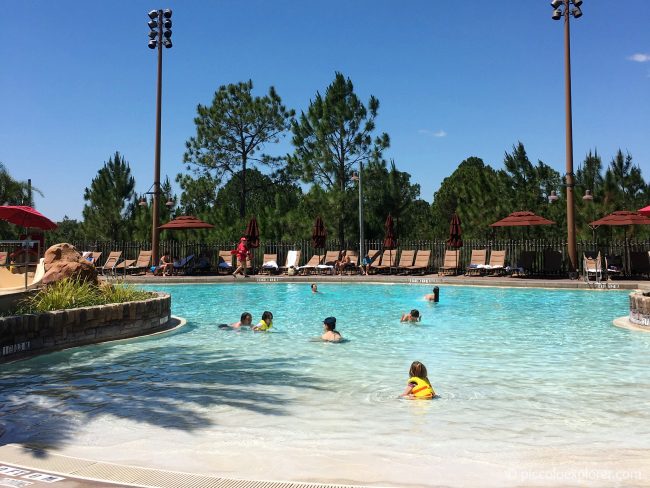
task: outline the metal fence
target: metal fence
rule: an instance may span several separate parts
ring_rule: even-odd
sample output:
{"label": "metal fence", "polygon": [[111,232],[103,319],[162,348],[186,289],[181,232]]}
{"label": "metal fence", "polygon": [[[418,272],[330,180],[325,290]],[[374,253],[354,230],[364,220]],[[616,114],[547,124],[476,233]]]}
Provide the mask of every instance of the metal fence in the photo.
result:
{"label": "metal fence", "polygon": [[[565,240],[529,239],[514,239],[510,240],[466,240],[460,250],[459,267],[462,269],[469,264],[471,251],[477,249],[496,250],[506,250],[506,264],[516,269],[522,251],[535,251],[535,258],[530,269],[533,274],[541,273],[544,267],[543,252],[549,250],[560,252],[562,256],[562,265],[560,273],[566,274],[568,270],[567,246]],[[591,255],[600,252],[602,256],[621,256],[626,264],[626,274],[629,274],[629,253],[650,251],[650,240],[605,241],[600,240],[596,242],[582,241],[577,243],[578,267],[582,272],[582,257],[585,253]],[[169,252],[176,260],[190,255],[203,256],[210,260],[213,268],[217,267],[219,251],[235,249],[238,241],[208,241],[204,242],[182,241],[160,241],[160,253]],[[313,248],[310,239],[290,242],[262,242],[259,248],[252,250],[254,267],[261,267],[263,254],[277,254],[277,264],[284,264],[289,250],[301,250],[300,264],[304,264],[315,254],[323,254],[322,250]],[[150,241],[82,241],[71,243],[80,251],[99,251],[103,253],[98,265],[102,264],[111,251],[121,251],[123,259],[136,259],[141,250],[151,250]],[[432,270],[436,270],[442,265],[447,247],[445,240],[400,240],[397,252],[407,249],[412,250],[430,250],[432,256],[430,265]],[[344,242],[342,246],[337,240],[328,240],[326,250],[359,250],[359,242]],[[364,250],[382,250],[382,240],[366,240]]]}

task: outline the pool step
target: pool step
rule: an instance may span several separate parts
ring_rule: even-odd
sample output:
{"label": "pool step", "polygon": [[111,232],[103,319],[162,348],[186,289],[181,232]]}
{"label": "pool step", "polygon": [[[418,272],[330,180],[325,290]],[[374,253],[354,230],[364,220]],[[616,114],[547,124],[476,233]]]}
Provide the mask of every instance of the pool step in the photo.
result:
{"label": "pool step", "polygon": [[[154,469],[100,462],[60,455],[15,444],[0,445],[0,465],[6,464],[24,469],[52,474],[71,479],[58,482],[51,486],[67,486],[65,481],[76,482],[68,486],[79,486],[78,480],[107,483],[112,485],[151,488],[363,488],[358,485],[337,485],[312,483],[244,480],[240,479],[229,479],[203,475]],[[94,483],[80,485],[83,486],[99,486]],[[0,470],[0,481],[6,476]],[[13,478],[20,481],[21,475]]]}

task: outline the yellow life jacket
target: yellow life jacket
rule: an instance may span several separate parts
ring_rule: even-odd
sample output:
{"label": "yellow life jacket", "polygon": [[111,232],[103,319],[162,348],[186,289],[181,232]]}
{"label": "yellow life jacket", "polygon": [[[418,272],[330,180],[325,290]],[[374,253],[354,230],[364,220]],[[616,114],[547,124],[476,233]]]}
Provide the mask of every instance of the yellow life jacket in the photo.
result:
{"label": "yellow life jacket", "polygon": [[436,394],[429,382],[425,380],[418,377],[411,377],[408,381],[409,385],[410,384],[416,383],[411,392],[411,393],[415,398],[422,399],[428,399],[433,398]]}
{"label": "yellow life jacket", "polygon": [[269,330],[272,326],[272,321],[268,324],[263,320],[261,320],[257,326],[255,328],[256,330],[265,331]]}

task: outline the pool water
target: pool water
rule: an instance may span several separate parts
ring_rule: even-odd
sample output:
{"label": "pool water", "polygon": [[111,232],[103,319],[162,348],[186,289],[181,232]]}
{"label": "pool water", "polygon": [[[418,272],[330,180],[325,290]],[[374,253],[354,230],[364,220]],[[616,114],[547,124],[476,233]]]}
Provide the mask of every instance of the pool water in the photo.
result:
{"label": "pool water", "polygon": [[[440,303],[428,303],[422,299],[432,286],[412,285],[319,284],[320,293],[312,294],[308,284],[237,284],[155,286],[172,294],[173,313],[189,321],[179,333],[68,350],[9,365],[0,369],[0,443],[16,442],[51,448],[65,454],[116,462],[240,478],[422,486],[549,486],[571,484],[581,486],[644,486],[650,481],[650,335],[614,327],[611,320],[628,314],[627,291],[573,291],[442,286]],[[412,360],[423,361],[439,398],[431,401],[400,400]],[[251,311],[256,324],[265,309],[274,312],[272,333],[218,330],[217,324],[238,321],[241,311]],[[333,344],[311,341],[322,333],[322,319],[333,315],[347,343]],[[424,318],[417,324],[399,323],[400,315],[416,307]]]}

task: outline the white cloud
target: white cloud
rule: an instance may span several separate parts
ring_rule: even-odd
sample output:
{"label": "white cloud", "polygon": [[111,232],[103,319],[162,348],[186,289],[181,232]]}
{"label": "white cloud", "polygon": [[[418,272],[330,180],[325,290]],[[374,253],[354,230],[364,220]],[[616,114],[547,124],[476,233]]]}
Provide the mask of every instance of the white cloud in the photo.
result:
{"label": "white cloud", "polygon": [[441,137],[445,137],[447,136],[447,132],[441,129],[436,131],[434,131],[426,129],[421,129],[417,131],[419,132],[418,133],[440,138]]}
{"label": "white cloud", "polygon": [[638,53],[636,53],[626,59],[637,62],[641,63],[648,62],[650,61],[650,54]]}

